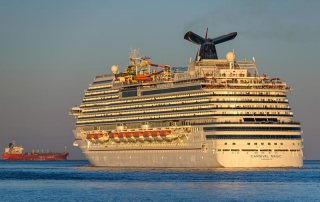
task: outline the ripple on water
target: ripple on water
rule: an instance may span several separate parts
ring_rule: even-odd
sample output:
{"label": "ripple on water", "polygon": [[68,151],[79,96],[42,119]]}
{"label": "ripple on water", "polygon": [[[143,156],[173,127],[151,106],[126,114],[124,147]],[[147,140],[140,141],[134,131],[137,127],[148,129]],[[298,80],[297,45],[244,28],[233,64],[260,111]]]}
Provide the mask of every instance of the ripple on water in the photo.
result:
{"label": "ripple on water", "polygon": [[320,183],[320,161],[306,161],[304,168],[298,169],[193,169],[163,169],[111,168],[98,168],[90,166],[87,161],[45,162],[8,162],[0,161],[0,195],[4,201],[23,200],[62,201],[69,200],[67,201],[88,200],[92,201],[119,200],[151,200],[162,201],[183,200],[196,201],[200,200],[209,201],[213,199],[226,200],[254,200],[258,199],[265,200],[315,200],[320,199],[319,193]]}

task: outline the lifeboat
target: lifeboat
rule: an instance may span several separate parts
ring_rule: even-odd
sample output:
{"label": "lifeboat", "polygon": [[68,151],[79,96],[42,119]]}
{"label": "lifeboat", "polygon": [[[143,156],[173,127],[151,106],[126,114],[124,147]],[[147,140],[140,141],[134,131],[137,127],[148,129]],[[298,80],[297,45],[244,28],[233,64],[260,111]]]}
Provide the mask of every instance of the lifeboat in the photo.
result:
{"label": "lifeboat", "polygon": [[152,136],[152,132],[151,131],[147,131],[146,133],[145,131],[146,136],[146,140],[150,142],[153,142],[154,140],[154,138]]}
{"label": "lifeboat", "polygon": [[88,135],[87,133],[86,139],[92,142],[96,142],[97,144],[97,142],[102,143],[108,141],[109,137],[104,135],[103,133],[89,133]]}
{"label": "lifeboat", "polygon": [[177,135],[173,135],[172,132],[173,131],[167,130],[163,132],[165,137],[165,140],[170,141],[171,141],[177,138],[178,136]]}
{"label": "lifeboat", "polygon": [[133,136],[132,135],[129,139],[130,142],[136,142],[136,138]]}
{"label": "lifeboat", "polygon": [[134,78],[134,80],[139,81],[152,81],[152,79],[150,75],[136,75]]}
{"label": "lifeboat", "polygon": [[163,141],[163,138],[161,136],[161,132],[160,131],[156,131],[156,135],[155,139],[158,141]]}
{"label": "lifeboat", "polygon": [[171,131],[169,130],[165,130],[161,131],[161,133],[162,136],[167,136],[171,134]]}
{"label": "lifeboat", "polygon": [[116,142],[120,142],[119,134],[117,133],[113,133],[112,136],[113,136],[113,140]]}
{"label": "lifeboat", "polygon": [[125,132],[121,133],[122,138],[121,139],[122,142],[128,142],[127,133],[123,133]]}
{"label": "lifeboat", "polygon": [[129,134],[130,138],[127,139],[131,142],[136,142],[136,139],[134,135],[134,132],[130,132]]}
{"label": "lifeboat", "polygon": [[143,142],[145,139],[143,135],[143,132],[138,132],[138,140],[141,142]]}
{"label": "lifeboat", "polygon": [[[168,141],[172,141],[179,138],[183,138],[186,135],[179,132],[175,132],[176,134],[173,134],[173,130],[149,130],[122,132],[116,131],[108,133],[110,134],[98,133],[87,134],[87,139],[92,142],[97,143],[104,143],[110,140],[110,139],[117,143],[124,142],[138,142],[136,141],[142,142],[146,141],[151,142],[157,141],[160,142],[164,140]],[[177,133],[178,134],[180,134],[178,137]]]}
{"label": "lifeboat", "polygon": [[109,141],[109,135],[105,134],[103,134],[102,137],[98,138],[98,142],[100,143],[104,143],[108,141]]}
{"label": "lifeboat", "polygon": [[122,140],[120,141],[124,142],[128,142],[129,141],[127,137],[124,137],[120,139]]}

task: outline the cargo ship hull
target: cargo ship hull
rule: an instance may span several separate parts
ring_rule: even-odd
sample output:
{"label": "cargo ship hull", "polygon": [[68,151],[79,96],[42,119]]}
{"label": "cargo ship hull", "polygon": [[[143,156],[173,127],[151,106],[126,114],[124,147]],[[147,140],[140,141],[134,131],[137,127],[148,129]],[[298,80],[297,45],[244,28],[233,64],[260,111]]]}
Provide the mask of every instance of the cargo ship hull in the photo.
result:
{"label": "cargo ship hull", "polygon": [[54,154],[13,154],[3,153],[2,155],[2,159],[4,160],[21,161],[54,161],[67,160],[68,153]]}

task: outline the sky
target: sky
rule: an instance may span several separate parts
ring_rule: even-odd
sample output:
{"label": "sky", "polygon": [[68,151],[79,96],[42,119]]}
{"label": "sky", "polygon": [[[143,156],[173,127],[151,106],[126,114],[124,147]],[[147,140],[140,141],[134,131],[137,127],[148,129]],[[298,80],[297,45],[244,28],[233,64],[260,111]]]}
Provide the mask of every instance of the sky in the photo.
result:
{"label": "sky", "polygon": [[183,39],[184,34],[189,30],[204,36],[205,28],[209,28],[209,38],[236,31],[238,35],[235,39],[217,46],[218,57],[224,57],[227,52],[234,49],[238,59],[251,59],[254,55],[260,73],[266,73],[272,77],[279,77],[289,83],[293,90],[289,95],[289,100],[296,119],[302,123],[305,159],[320,159],[319,135],[320,93],[320,69],[318,62],[320,43],[320,11],[319,13],[320,1],[285,1],[271,0],[265,1],[233,0],[173,1],[169,0],[155,1],[125,1],[43,0],[0,0],[0,150],[4,149],[10,141],[15,140],[18,145],[23,145],[25,150],[40,149],[55,151],[63,151],[66,145],[72,159],[83,159],[80,149],[72,147],[73,139],[74,118],[68,114],[69,108],[80,103],[86,88],[96,75],[110,73],[110,67],[115,64],[119,64],[120,68],[126,66],[131,49],[139,48],[141,55],[150,56],[155,63],[166,64],[174,66],[187,66],[190,57],[194,57],[197,47]]}

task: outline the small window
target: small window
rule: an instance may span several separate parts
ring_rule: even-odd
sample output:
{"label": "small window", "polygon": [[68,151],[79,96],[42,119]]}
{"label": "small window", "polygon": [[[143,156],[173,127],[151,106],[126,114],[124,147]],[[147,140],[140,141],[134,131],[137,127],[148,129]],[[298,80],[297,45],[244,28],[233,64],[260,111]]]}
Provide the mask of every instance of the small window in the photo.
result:
{"label": "small window", "polygon": [[254,145],[257,145],[257,143],[254,143]]}
{"label": "small window", "polygon": [[277,145],[277,143],[274,143],[274,145]]}
{"label": "small window", "polygon": [[283,145],[283,143],[280,143],[280,145]]}
{"label": "small window", "polygon": [[268,145],[271,145],[271,143],[268,143]]}
{"label": "small window", "polygon": [[250,144],[248,141],[247,145],[251,145]]}
{"label": "small window", "polygon": [[232,145],[236,145],[236,143],[232,143]]}
{"label": "small window", "polygon": [[264,145],[264,143],[261,143],[261,145]]}
{"label": "small window", "polygon": [[225,142],[224,145],[227,145],[227,142]]}

